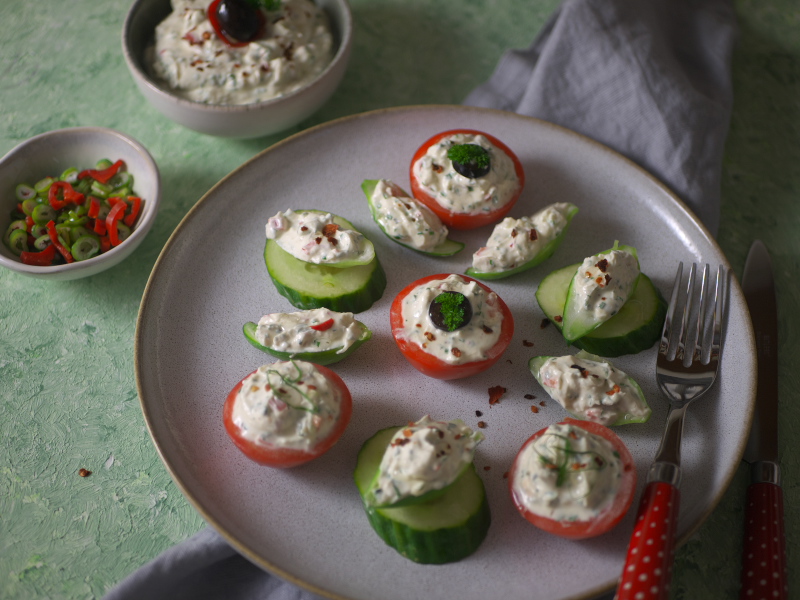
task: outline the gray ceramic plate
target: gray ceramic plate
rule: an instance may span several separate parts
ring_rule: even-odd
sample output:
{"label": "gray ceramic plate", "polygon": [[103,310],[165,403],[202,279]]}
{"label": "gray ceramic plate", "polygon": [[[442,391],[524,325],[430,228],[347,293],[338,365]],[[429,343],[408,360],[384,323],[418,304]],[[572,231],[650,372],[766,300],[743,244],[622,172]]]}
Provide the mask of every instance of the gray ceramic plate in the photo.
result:
{"label": "gray ceramic plate", "polygon": [[[536,530],[515,512],[503,477],[520,445],[535,431],[567,416],[541,389],[525,366],[530,356],[563,354],[568,350],[554,328],[539,328],[543,317],[533,297],[538,283],[548,272],[610,247],[615,240],[638,247],[642,268],[668,297],[678,260],[728,264],[717,245],[696,218],[660,182],[614,152],[565,129],[514,114],[463,107],[429,106],[385,110],[342,119],[302,132],[264,151],[221,181],[200,200],[173,234],[154,268],[141,305],[136,336],[137,381],[144,414],[154,442],[173,477],[193,506],[240,551],[268,570],[328,597],[366,600],[405,600],[412,598],[525,600],[588,597],[612,587],[623,563],[634,511],[613,532],[584,542],[567,541]],[[581,207],[564,244],[548,262],[521,275],[489,284],[513,310],[517,327],[510,348],[498,364],[483,375],[446,383],[420,375],[402,357],[389,334],[388,313],[393,296],[410,281],[435,272],[463,272],[492,228],[451,234],[468,245],[463,253],[446,259],[426,258],[389,241],[372,221],[360,187],[362,179],[387,177],[408,189],[408,164],[416,148],[434,133],[457,127],[484,130],[501,139],[517,153],[524,166],[528,183],[512,215],[529,214],[554,201],[569,201]],[[228,439],[220,419],[224,397],[239,378],[272,359],[251,347],[242,335],[242,325],[266,313],[294,310],[273,288],[262,259],[266,218],[289,207],[326,209],[348,218],[372,239],[390,280],[383,298],[358,318],[373,330],[374,338],[348,359],[334,367],[352,390],[355,405],[352,422],[342,439],[327,455],[303,467],[280,471],[258,466],[244,457]],[[422,567],[401,557],[374,534],[363,513],[352,475],[359,446],[379,428],[417,419],[427,413],[439,419],[461,418],[474,427],[480,419],[488,424],[475,461],[488,489],[493,521],[487,540],[473,556],[457,564]],[[689,410],[684,439],[684,473],[679,532],[684,540],[717,505],[740,460],[754,404],[754,343],[749,319],[738,282],[733,281],[725,354],[716,388]],[[621,357],[614,362],[641,383],[654,411],[649,423],[616,428],[636,458],[641,487],[659,441],[667,409],[654,384],[655,348],[634,356]],[[498,384],[508,389],[501,402],[490,408],[487,389]],[[543,399],[546,404],[535,414],[530,407]]]}

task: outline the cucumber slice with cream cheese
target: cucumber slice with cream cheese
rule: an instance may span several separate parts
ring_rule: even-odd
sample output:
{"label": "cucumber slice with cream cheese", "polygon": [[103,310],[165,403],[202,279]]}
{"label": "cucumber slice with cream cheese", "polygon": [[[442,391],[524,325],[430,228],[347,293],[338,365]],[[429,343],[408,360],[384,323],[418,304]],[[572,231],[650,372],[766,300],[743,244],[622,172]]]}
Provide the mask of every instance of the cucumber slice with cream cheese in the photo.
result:
{"label": "cucumber slice with cream cheese", "polygon": [[248,342],[258,349],[284,361],[295,359],[310,362],[324,366],[339,362],[350,355],[367,340],[371,339],[373,333],[364,325],[364,331],[361,337],[350,345],[346,350],[341,351],[341,347],[337,348],[330,348],[323,350],[311,350],[303,352],[291,353],[278,350],[264,345],[259,342],[256,335],[257,323],[253,322],[246,322],[243,328],[244,335]]}
{"label": "cucumber slice with cream cheese", "polygon": [[[658,289],[646,275],[642,273],[634,292],[616,315],[586,335],[571,342],[573,346],[603,357],[615,357],[627,354],[634,354],[649,348],[659,339],[667,309],[667,303]],[[561,331],[568,288],[580,264],[573,264],[554,271],[542,280],[536,293],[537,302],[547,318]]]}
{"label": "cucumber slice with cream cheese", "polygon": [[470,467],[440,494],[425,502],[402,507],[386,508],[375,508],[365,500],[390,440],[399,428],[392,427],[380,431],[364,443],[359,453],[354,476],[370,525],[385,542],[406,558],[423,564],[441,564],[459,561],[475,552],[485,538],[491,521],[489,508],[484,486],[474,467]]}

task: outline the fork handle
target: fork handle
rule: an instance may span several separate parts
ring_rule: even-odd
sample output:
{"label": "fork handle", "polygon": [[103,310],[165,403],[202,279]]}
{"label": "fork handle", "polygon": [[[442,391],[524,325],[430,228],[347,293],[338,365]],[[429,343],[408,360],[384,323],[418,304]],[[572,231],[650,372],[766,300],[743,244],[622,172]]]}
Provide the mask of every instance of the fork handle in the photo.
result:
{"label": "fork handle", "polygon": [[666,600],[669,594],[678,517],[680,493],[678,487],[661,481],[653,481],[646,486],[639,507],[636,521],[629,545],[624,569],[620,578],[615,600],[653,599]]}
{"label": "fork handle", "polygon": [[782,488],[778,485],[762,482],[749,485],[746,500],[744,542],[741,579],[741,598],[763,597],[774,598],[781,600],[788,598],[783,511],[783,499]]}

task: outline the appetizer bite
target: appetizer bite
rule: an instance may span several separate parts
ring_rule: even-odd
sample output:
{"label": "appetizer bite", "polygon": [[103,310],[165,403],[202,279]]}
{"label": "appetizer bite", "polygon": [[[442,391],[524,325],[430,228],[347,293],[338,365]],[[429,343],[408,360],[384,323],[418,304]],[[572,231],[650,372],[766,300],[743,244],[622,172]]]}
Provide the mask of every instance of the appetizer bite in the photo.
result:
{"label": "appetizer bite", "polygon": [[323,308],[290,313],[275,313],[264,315],[258,323],[248,322],[243,327],[244,336],[253,346],[282,360],[297,359],[324,365],[335,363],[347,357],[372,336],[372,332],[361,322],[354,319],[353,313],[340,313]]}
{"label": "appetizer bite", "polygon": [[438,379],[457,379],[480,373],[496,363],[511,342],[514,326],[511,311],[499,296],[483,284],[471,278],[456,274],[438,274],[425,277],[410,284],[395,297],[390,310],[390,322],[393,336],[398,347],[408,362],[423,374]]}
{"label": "appetizer bite", "polygon": [[459,129],[442,132],[432,137],[419,148],[413,157],[410,169],[411,188],[413,196],[427,206],[449,227],[456,229],[471,229],[497,222],[508,213],[520,196],[524,185],[524,171],[518,158],[504,143],[489,134],[469,129]]}
{"label": "appetizer bite", "polygon": [[[627,354],[634,354],[649,348],[659,339],[667,309],[667,304],[661,293],[644,273],[640,273],[634,291],[616,314],[585,335],[570,342],[573,346],[604,357],[615,357]],[[536,292],[536,300],[547,318],[561,331],[563,325],[563,318],[569,287],[577,272],[580,265],[574,264],[554,271],[542,280]]]}
{"label": "appetizer bite", "polygon": [[473,254],[472,266],[466,271],[467,275],[486,280],[505,278],[534,267],[551,257],[562,241],[568,227],[578,208],[570,203],[556,203],[548,206],[531,216],[525,216],[518,219],[507,217],[495,226],[486,246],[482,247]]}
{"label": "appetizer bite", "polygon": [[338,216],[316,210],[294,210],[279,212],[269,219],[266,228],[265,263],[276,289],[296,308],[305,309],[325,307],[338,312],[363,312],[382,296],[386,283],[386,277],[375,253],[372,243],[348,221]]}
{"label": "appetizer bite", "polygon": [[538,431],[525,442],[516,457],[509,475],[509,487],[513,502],[523,517],[538,528],[564,538],[581,539],[596,536],[608,532],[625,516],[632,502],[636,485],[636,471],[632,456],[625,445],[613,431],[597,423],[568,419]]}
{"label": "appetizer bite", "polygon": [[548,394],[575,418],[594,422],[607,426],[614,426],[632,423],[643,423],[649,419],[651,412],[640,386],[628,375],[615,367],[608,361],[584,351],[580,351],[576,354],[558,357],[544,356],[535,357],[529,361],[529,367],[533,375]]}
{"label": "appetizer bite", "polygon": [[390,180],[380,179],[378,180],[365,180],[362,184],[362,189],[365,193],[372,217],[386,236],[394,242],[422,253],[435,256],[447,256],[455,254],[464,248],[464,244],[447,238],[449,231],[436,214],[426,206],[410,196],[401,188]]}
{"label": "appetizer bite", "polygon": [[473,553],[485,538],[490,524],[490,514],[484,486],[473,465],[474,448],[483,438],[482,434],[473,431],[459,420],[438,421],[426,416],[404,427],[392,427],[380,431],[366,442],[359,453],[354,478],[371,526],[386,543],[407,558],[419,563],[438,564],[458,561]]}
{"label": "appetizer bite", "polygon": [[330,25],[324,12],[310,0],[172,0],[173,12],[155,28],[155,44],[150,56],[152,72],[164,85],[181,97],[204,104],[231,105],[251,104],[283,96],[306,85],[319,76],[333,59],[334,47]]}
{"label": "appetizer bite", "polygon": [[234,443],[247,457],[260,464],[272,467],[285,468],[300,465],[322,455],[336,443],[348,425],[352,411],[352,398],[347,387],[338,375],[326,367],[299,360],[290,360],[262,366],[239,382],[228,395],[223,410],[223,421],[227,432]]}
{"label": "appetizer bite", "polygon": [[126,169],[125,163],[120,159],[114,163],[104,158],[91,169],[80,170],[70,167],[58,177],[46,176],[34,184],[20,183],[16,188],[16,204],[11,213],[11,222],[2,239],[6,246],[26,265],[49,266],[86,260],[108,251],[124,242],[129,236],[137,221],[142,208],[142,199],[133,192],[133,177]]}

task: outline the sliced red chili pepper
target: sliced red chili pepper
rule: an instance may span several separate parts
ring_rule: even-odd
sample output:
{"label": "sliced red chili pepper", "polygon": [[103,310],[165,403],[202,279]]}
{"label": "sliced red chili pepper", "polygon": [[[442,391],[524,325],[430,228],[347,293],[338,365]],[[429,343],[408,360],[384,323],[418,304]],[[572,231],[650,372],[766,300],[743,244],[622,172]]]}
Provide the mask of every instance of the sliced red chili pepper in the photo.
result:
{"label": "sliced red chili pepper", "polygon": [[51,220],[46,225],[49,236],[51,241],[51,245],[55,247],[62,255],[68,263],[75,262],[70,252],[60,241],[55,226],[55,222]]}
{"label": "sliced red chili pepper", "polygon": [[26,216],[25,220],[26,224],[26,230],[29,234],[31,232],[33,227],[36,224],[31,216]]}
{"label": "sliced red chili pepper", "polygon": [[44,250],[37,252],[27,252],[23,251],[20,255],[20,258],[23,264],[38,266],[50,266],[52,263],[56,253],[56,248],[53,244],[49,244]]}
{"label": "sliced red chili pepper", "polygon": [[99,215],[100,208],[100,204],[97,198],[90,196],[89,208],[86,215],[93,219]]}
{"label": "sliced red chili pepper", "polygon": [[83,179],[86,177],[90,177],[104,184],[108,182],[124,165],[124,161],[118,159],[114,164],[107,168],[102,170],[90,169],[81,171],[78,176],[79,179]]}
{"label": "sliced red chili pepper", "polygon": [[104,237],[107,233],[106,221],[102,219],[96,219],[94,224],[93,231],[99,235]]}
{"label": "sliced red chili pepper", "polygon": [[124,202],[124,200],[120,197],[109,197],[106,201],[109,205],[113,207],[116,204],[120,202]]}
{"label": "sliced red chili pepper", "polygon": [[[50,186],[48,193],[48,200],[51,206],[55,210],[60,210],[70,203],[81,204],[84,200],[84,195],[73,188],[70,183],[63,181],[56,181]],[[58,191],[62,189],[62,194],[60,199]]]}
{"label": "sliced red chili pepper", "polygon": [[140,210],[142,201],[140,197],[132,196],[128,196],[128,200],[132,202],[131,209],[130,213],[123,218],[124,223],[129,227],[133,227]]}
{"label": "sliced red chili pepper", "polygon": [[311,329],[318,331],[325,331],[329,329],[333,326],[334,322],[333,318],[323,322],[316,325],[311,325]]}
{"label": "sliced red chili pepper", "polygon": [[116,202],[106,218],[106,226],[110,242],[112,246],[118,246],[121,242],[118,236],[118,228],[117,226],[118,222],[122,217],[127,206],[126,202]]}
{"label": "sliced red chili pepper", "polygon": [[111,248],[111,244],[109,239],[107,235],[102,235],[100,238],[101,253],[105,253],[106,252]]}

